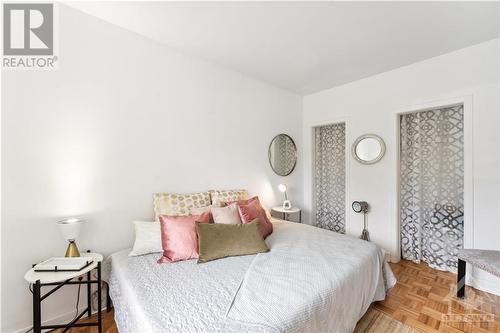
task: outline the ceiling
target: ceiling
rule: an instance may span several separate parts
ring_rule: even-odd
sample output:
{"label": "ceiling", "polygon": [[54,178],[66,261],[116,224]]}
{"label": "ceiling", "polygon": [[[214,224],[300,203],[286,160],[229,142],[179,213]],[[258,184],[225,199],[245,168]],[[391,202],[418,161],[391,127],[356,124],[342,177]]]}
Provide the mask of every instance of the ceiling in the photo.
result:
{"label": "ceiling", "polygon": [[73,7],[169,46],[300,94],[308,94],[343,84],[495,38],[499,37],[499,2],[195,2],[82,2],[69,2]]}

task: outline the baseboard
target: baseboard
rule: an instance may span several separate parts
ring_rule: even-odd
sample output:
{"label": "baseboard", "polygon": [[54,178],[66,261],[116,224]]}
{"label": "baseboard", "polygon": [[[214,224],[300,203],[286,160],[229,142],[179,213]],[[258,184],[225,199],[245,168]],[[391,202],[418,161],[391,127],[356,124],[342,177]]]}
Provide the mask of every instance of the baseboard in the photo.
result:
{"label": "baseboard", "polygon": [[482,291],[499,296],[500,296],[500,278],[494,276],[484,271],[477,268],[473,267],[468,264],[467,267],[466,284],[475,288]]}
{"label": "baseboard", "polygon": [[[42,322],[42,326],[44,325],[66,323],[72,320],[75,316],[75,310],[72,311],[49,319],[48,319]],[[7,333],[23,333],[29,330],[32,326],[33,325],[31,325],[24,328],[9,332]],[[102,312],[104,312],[108,309],[106,307],[102,307]],[[79,309],[79,313],[85,309],[87,307],[81,307],[83,308]],[[96,314],[97,312],[95,309],[93,312],[92,310],[92,315]],[[85,315],[82,319],[87,317]],[[47,331],[49,330],[44,330]]]}
{"label": "baseboard", "polygon": [[395,256],[395,255],[391,253],[387,253],[389,254],[389,258],[388,261],[392,263],[397,263],[401,261],[401,260],[400,256]]}

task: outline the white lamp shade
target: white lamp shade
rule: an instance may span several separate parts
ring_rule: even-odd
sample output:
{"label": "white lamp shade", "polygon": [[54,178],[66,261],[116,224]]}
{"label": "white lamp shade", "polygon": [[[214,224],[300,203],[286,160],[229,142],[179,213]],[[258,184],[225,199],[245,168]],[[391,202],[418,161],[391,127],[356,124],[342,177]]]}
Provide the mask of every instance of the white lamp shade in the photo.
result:
{"label": "white lamp shade", "polygon": [[81,227],[84,221],[85,220],[83,220],[79,218],[69,218],[67,219],[61,220],[57,222],[63,238],[69,241],[71,240],[75,240],[79,235]]}
{"label": "white lamp shade", "polygon": [[286,192],[287,188],[288,187],[284,184],[279,184],[278,187],[279,191],[282,192]]}

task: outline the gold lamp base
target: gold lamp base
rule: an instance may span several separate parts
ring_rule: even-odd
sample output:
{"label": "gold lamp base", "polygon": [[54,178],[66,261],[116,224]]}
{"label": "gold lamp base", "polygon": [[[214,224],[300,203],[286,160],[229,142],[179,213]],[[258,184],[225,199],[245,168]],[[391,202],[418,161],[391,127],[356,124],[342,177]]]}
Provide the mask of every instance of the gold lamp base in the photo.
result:
{"label": "gold lamp base", "polygon": [[65,257],[80,257],[80,254],[76,244],[74,240],[70,240],[66,251]]}

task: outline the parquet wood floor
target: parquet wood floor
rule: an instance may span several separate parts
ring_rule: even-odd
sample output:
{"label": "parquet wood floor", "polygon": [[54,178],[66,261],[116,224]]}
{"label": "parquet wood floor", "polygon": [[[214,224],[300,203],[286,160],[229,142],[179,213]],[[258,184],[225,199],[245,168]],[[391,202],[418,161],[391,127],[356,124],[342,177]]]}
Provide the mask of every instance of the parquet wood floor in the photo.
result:
{"label": "parquet wood floor", "polygon": [[[451,273],[438,271],[431,268],[424,264],[417,264],[403,260],[391,266],[398,280],[396,286],[390,290],[386,300],[372,304],[372,307],[399,321],[416,328],[423,332],[433,333],[437,332],[454,333],[500,333],[500,297],[480,291],[470,287],[466,286],[466,298],[460,300],[455,297],[455,291],[456,275]],[[103,332],[108,333],[118,333],[113,317],[113,311],[103,314],[104,323]],[[68,331],[74,333],[97,333],[97,328],[78,328]]]}
{"label": "parquet wood floor", "polygon": [[456,274],[435,270],[422,263],[418,264],[403,260],[391,266],[397,278],[398,282],[389,292],[385,301],[375,303],[371,306],[399,321],[425,332],[439,332],[454,333],[465,332],[482,333],[489,332],[500,333],[500,297],[466,286],[466,298],[462,299],[455,298]]}

